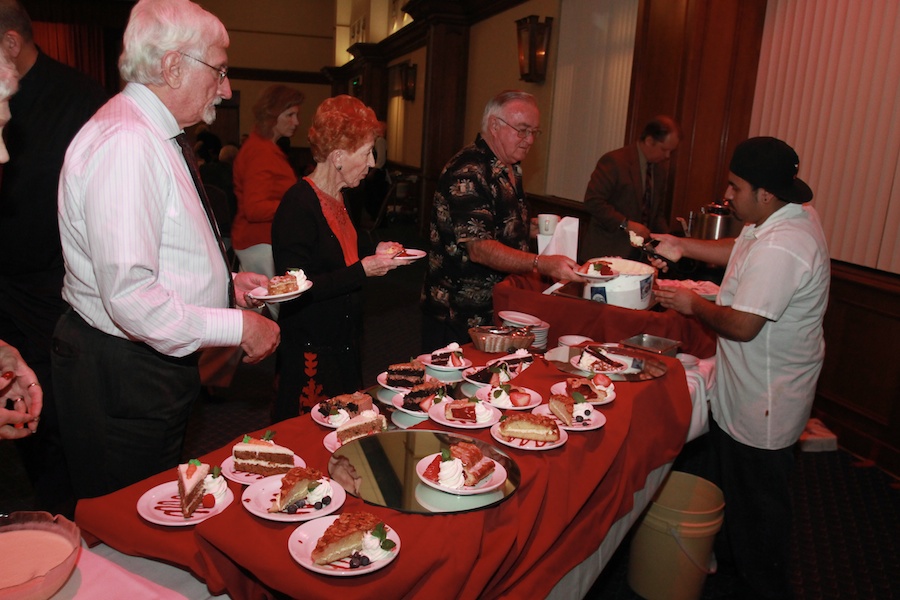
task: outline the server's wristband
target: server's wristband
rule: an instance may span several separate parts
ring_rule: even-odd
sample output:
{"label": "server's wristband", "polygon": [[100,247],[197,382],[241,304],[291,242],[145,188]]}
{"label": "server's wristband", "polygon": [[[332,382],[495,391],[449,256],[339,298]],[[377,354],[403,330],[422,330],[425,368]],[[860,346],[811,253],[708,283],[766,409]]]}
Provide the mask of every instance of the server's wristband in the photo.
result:
{"label": "server's wristband", "polygon": [[540,255],[536,254],[533,261],[532,265],[532,269],[533,273],[538,273],[538,266],[539,256]]}

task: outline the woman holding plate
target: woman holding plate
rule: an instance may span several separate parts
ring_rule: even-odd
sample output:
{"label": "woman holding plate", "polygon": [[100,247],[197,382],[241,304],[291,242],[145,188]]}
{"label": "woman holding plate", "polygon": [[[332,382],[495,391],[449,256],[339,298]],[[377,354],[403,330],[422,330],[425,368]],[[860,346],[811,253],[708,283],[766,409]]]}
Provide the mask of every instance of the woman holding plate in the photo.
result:
{"label": "woman holding plate", "polygon": [[281,335],[277,368],[279,382],[273,417],[277,421],[307,412],[322,399],[359,390],[362,386],[360,343],[362,328],[362,288],[365,278],[381,276],[405,262],[394,259],[391,250],[399,245],[392,242],[381,242],[373,255],[359,259],[356,230],[350,220],[341,191],[358,186],[374,163],[372,151],[376,137],[383,134],[383,125],[377,120],[373,111],[356,98],[342,95],[327,99],[318,107],[309,130],[310,147],[316,164],[314,171],[287,191],[275,215],[272,228],[272,240],[276,274],[295,268],[301,268],[315,285],[299,299],[282,304],[280,317]]}

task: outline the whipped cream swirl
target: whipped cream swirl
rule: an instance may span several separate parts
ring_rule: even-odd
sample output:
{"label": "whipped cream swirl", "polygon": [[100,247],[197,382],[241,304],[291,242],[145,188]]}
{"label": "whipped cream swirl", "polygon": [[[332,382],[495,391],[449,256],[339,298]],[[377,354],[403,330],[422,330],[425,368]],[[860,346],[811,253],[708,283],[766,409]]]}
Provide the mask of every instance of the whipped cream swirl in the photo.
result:
{"label": "whipped cream swirl", "polygon": [[465,478],[463,474],[463,470],[462,461],[456,457],[448,461],[443,461],[440,463],[439,484],[450,489],[460,489],[464,486]]}
{"label": "whipped cream swirl", "polygon": [[327,496],[333,496],[333,490],[329,478],[322,478],[316,481],[320,484],[309,492],[305,500],[310,505],[314,505]]}
{"label": "whipped cream swirl", "polygon": [[476,423],[485,423],[489,421],[492,417],[492,411],[482,402],[475,402],[475,407]]}
{"label": "whipped cream swirl", "polygon": [[591,404],[587,402],[578,402],[574,404],[573,411],[573,419],[577,420],[577,417],[581,416],[584,422],[589,421],[591,417],[593,408]]}
{"label": "whipped cream swirl", "polygon": [[509,395],[506,390],[501,387],[491,388],[489,395],[491,404],[499,408],[513,408]]}
{"label": "whipped cream swirl", "polygon": [[332,413],[328,416],[328,420],[331,425],[335,426],[339,426],[345,423],[350,420],[349,414],[344,408],[339,408],[336,413]]}
{"label": "whipped cream swirl", "polygon": [[216,501],[216,505],[225,500],[226,492],[227,492],[227,485],[224,477],[220,475],[219,477],[214,477],[210,474],[205,477],[204,484],[205,493],[214,495]]}
{"label": "whipped cream swirl", "polygon": [[368,557],[371,562],[382,560],[390,556],[391,552],[381,548],[381,541],[370,532],[368,532],[364,535],[363,542],[363,547],[359,554],[361,554]]}

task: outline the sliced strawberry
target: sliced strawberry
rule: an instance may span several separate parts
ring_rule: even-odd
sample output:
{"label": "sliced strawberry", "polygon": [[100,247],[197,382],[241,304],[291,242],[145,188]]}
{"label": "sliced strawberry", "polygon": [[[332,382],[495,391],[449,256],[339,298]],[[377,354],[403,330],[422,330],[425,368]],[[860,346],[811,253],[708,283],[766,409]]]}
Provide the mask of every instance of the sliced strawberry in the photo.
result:
{"label": "sliced strawberry", "polygon": [[434,403],[435,395],[430,395],[419,402],[419,406],[423,412],[428,412]]}
{"label": "sliced strawberry", "polygon": [[511,391],[509,394],[511,405],[518,407],[523,407],[528,405],[531,401],[531,397],[528,392],[518,391]]}
{"label": "sliced strawberry", "polygon": [[450,355],[450,363],[452,366],[459,367],[463,366],[463,361],[462,356],[455,353]]}
{"label": "sliced strawberry", "polygon": [[612,382],[610,378],[604,374],[595,374],[593,378],[592,377],[592,382],[595,386],[600,387],[608,387]]}
{"label": "sliced strawberry", "polygon": [[212,494],[204,494],[202,501],[202,506],[205,508],[213,508],[216,503],[215,496]]}
{"label": "sliced strawberry", "polygon": [[437,482],[439,479],[441,456],[442,455],[438,454],[425,470],[423,476],[427,479]]}

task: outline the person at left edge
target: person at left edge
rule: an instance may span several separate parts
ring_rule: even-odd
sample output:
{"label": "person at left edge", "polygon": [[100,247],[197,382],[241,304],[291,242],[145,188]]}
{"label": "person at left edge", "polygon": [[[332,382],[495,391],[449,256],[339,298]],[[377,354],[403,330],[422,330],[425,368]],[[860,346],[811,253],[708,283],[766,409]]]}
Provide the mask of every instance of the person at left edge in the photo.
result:
{"label": "person at left edge", "polygon": [[61,296],[64,267],[57,222],[57,196],[59,176],[67,147],[80,128],[109,98],[101,85],[77,70],[53,59],[37,46],[29,13],[19,0],[0,0],[0,49],[19,72],[19,91],[9,99],[10,121],[3,131],[10,161],[3,166],[0,182],[0,254],[3,258],[3,267],[0,271],[0,338],[18,349],[36,374],[45,392],[41,428],[35,435],[16,441],[15,446],[29,477],[34,493],[33,508],[74,518],[75,502],[65,465],[51,378],[51,339],[56,323],[67,307]]}
{"label": "person at left edge", "polygon": [[[178,144],[184,128],[201,121],[213,123],[217,103],[232,96],[227,71],[228,32],[217,18],[189,0],[141,0],[131,10],[118,69],[127,86],[92,117],[69,146],[60,180],[59,226],[66,267],[63,296],[71,307],[59,321],[54,335],[52,355],[64,447],[76,494],[80,499],[108,493],[179,464],[190,409],[199,392],[198,351],[210,347],[241,346],[247,362],[256,362],[273,353],[280,339],[278,324],[251,311],[229,308],[231,277],[217,234],[192,174],[193,153]],[[234,295],[240,308],[254,307],[248,292],[268,281],[263,274],[241,273],[234,276]]]}

